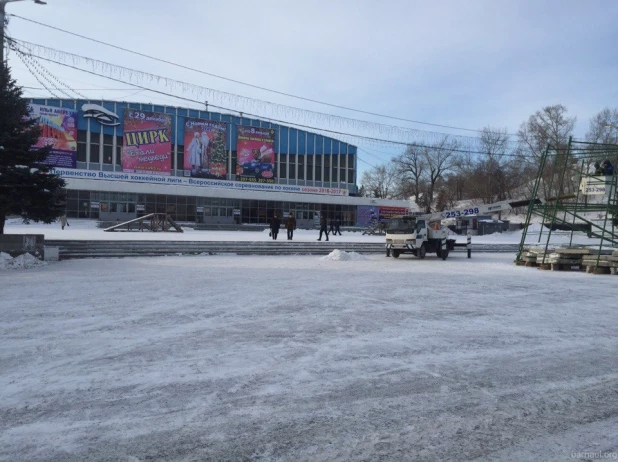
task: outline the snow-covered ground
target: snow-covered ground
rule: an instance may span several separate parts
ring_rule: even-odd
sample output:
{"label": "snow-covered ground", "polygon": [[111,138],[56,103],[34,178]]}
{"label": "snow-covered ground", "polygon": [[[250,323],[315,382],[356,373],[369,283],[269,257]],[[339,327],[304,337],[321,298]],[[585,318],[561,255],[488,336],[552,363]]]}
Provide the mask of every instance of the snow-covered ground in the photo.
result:
{"label": "snow-covered ground", "polygon": [[0,272],[0,460],[85,460],[341,461],[360,460],[571,460],[572,453],[618,451],[618,312],[616,301],[617,277],[542,271],[512,265],[513,255],[490,254],[419,261],[405,256],[398,259],[375,255],[344,262],[341,254],[328,259],[312,256],[207,256],[63,261],[31,269]]}
{"label": "snow-covered ground", "polygon": [[[194,241],[269,241],[268,230],[261,231],[198,231],[185,226],[183,233],[171,232],[105,232],[98,227],[96,220],[74,219],[70,220],[70,226],[62,230],[58,223],[49,224],[35,223],[24,225],[20,219],[10,219],[5,228],[6,234],[44,234],[46,239],[57,240],[167,240]],[[471,242],[481,244],[519,244],[521,240],[522,230],[482,236],[473,236]],[[344,231],[341,236],[329,236],[335,242],[366,242],[385,243],[385,235],[378,236],[363,235],[361,231],[355,232]],[[297,229],[294,234],[294,241],[315,241],[320,233],[316,230],[305,230]],[[554,232],[550,243],[557,245],[570,244],[570,232]],[[598,245],[599,241],[595,239],[588,239],[585,233],[575,233],[573,245]],[[526,243],[532,245],[537,243],[541,226],[533,223],[528,231]],[[466,243],[466,237],[454,235],[450,236],[461,243]],[[286,240],[286,231],[282,228],[279,234],[279,240]],[[548,229],[544,229],[542,239],[544,244]]]}

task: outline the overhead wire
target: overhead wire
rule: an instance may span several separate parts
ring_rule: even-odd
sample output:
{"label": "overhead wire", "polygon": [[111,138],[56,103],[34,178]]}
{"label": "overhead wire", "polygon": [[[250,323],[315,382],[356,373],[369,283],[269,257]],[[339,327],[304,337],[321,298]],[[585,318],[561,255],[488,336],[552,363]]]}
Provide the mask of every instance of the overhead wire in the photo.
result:
{"label": "overhead wire", "polygon": [[[459,149],[450,147],[444,148],[437,146],[426,145],[412,142],[405,142],[361,135],[302,124],[274,118],[208,103],[209,106],[243,116],[249,116],[264,120],[269,120],[278,124],[289,125],[305,129],[315,130],[321,132],[349,137],[377,143],[408,147],[409,146],[426,149],[439,150],[470,154],[487,155],[488,152]],[[197,104],[204,105],[201,101],[150,88],[131,82],[126,81],[74,66],[48,58],[36,55],[19,49],[15,41],[11,40],[11,46],[13,46],[15,51],[21,54],[29,54],[36,58],[62,66],[117,82],[129,85],[154,93]],[[523,158],[533,158],[534,156],[519,154],[504,154],[508,156]]]}
{"label": "overhead wire", "polygon": [[39,75],[39,73],[34,70],[32,65],[28,62],[27,56],[22,53],[16,51],[17,56],[23,64],[30,73],[37,81],[41,86],[45,88],[53,97],[60,98],[52,89],[47,86],[43,77]]}
{"label": "overhead wire", "polygon": [[[17,39],[11,39],[11,42],[26,49],[30,55],[38,59],[42,59],[62,65],[66,64],[48,57],[50,56],[64,61],[70,59],[74,62],[86,62],[93,70],[92,74],[101,77],[113,79],[112,74],[126,75],[130,80],[138,78],[147,79],[163,84],[169,88],[180,88],[183,92],[190,91],[211,100],[206,104],[216,107],[226,107],[221,105],[215,105],[211,101],[218,98],[227,102],[247,104],[255,109],[257,105],[268,108],[276,117],[263,115],[259,117],[278,118],[282,115],[288,118],[291,114],[299,118],[304,118],[314,121],[325,118],[328,123],[366,132],[376,131],[382,135],[386,135],[405,140],[405,141],[388,140],[388,142],[403,145],[409,145],[413,143],[427,147],[436,141],[440,141],[448,137],[458,142],[459,146],[477,146],[481,139],[473,137],[425,131],[406,127],[382,124],[312,111],[228,93],[150,73],[113,64]],[[411,141],[430,136],[430,142],[420,143]],[[469,148],[458,151],[469,153],[479,153],[475,149]],[[234,112],[249,114],[249,110],[229,109]],[[384,140],[384,138],[364,136],[368,140]],[[120,82],[133,85],[133,81],[115,79]],[[41,51],[46,57],[34,54],[33,49]],[[329,130],[339,134],[346,133],[339,130]],[[74,68],[83,71],[81,67]],[[326,130],[321,127],[317,130]],[[204,104],[205,100],[199,103]]]}
{"label": "overhead wire", "polygon": [[325,106],[377,117],[435,127],[472,132],[482,133],[484,130],[473,129],[420,121],[394,116],[383,114],[322,101],[292,94],[249,83],[208,72],[171,61],[136,51],[100,40],[37,21],[14,14],[8,14],[11,16],[26,21],[54,30],[77,37],[125,52],[194,72],[241,85],[292,98]]}

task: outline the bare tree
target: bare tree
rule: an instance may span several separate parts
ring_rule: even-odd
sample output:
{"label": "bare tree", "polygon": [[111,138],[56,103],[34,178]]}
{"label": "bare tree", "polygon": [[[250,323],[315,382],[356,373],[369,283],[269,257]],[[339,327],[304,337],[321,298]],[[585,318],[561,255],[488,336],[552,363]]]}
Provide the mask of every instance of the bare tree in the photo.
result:
{"label": "bare tree", "polygon": [[390,163],[377,166],[369,170],[364,172],[361,179],[361,183],[364,188],[365,195],[370,197],[383,199],[388,198],[393,198],[396,194],[399,187],[399,171],[395,165]]}
{"label": "bare tree", "polygon": [[415,202],[427,212],[431,212],[438,183],[447,174],[455,169],[460,160],[455,151],[458,145],[446,135],[442,140],[432,145],[426,146],[420,146],[410,145],[403,154],[393,160],[403,174],[406,182],[404,189],[412,193],[415,197]]}
{"label": "bare tree", "polygon": [[568,139],[572,134],[574,126],[576,121],[576,117],[567,117],[567,108],[560,104],[557,105],[547,106],[530,116],[527,122],[522,123],[518,132],[519,141],[526,147],[529,152],[540,159],[548,144],[558,150],[565,149],[568,143]]}
{"label": "bare tree", "polygon": [[[559,105],[547,106],[530,116],[527,122],[522,123],[518,132],[518,137],[521,144],[521,151],[522,159],[527,159],[531,167],[538,162],[549,144],[557,155],[565,154],[569,138],[572,134],[576,119],[575,117],[567,117],[567,108],[559,103]],[[543,172],[543,187],[545,196],[563,193],[559,191],[548,191],[548,185],[556,183],[549,180],[554,173],[550,168]],[[567,185],[571,190],[574,185]],[[562,167],[557,164],[558,168]]]}
{"label": "bare tree", "polygon": [[482,130],[480,141],[482,154],[473,161],[467,163],[468,172],[470,176],[470,186],[475,193],[475,197],[480,199],[485,203],[489,203],[506,199],[508,187],[508,179],[505,171],[510,153],[509,144],[509,136],[506,129],[497,129],[486,127]]}
{"label": "bare tree", "polygon": [[618,144],[618,109],[613,109],[605,108],[597,114],[590,120],[590,124],[588,132],[586,135],[586,140],[590,142],[609,144]]}
{"label": "bare tree", "polygon": [[416,204],[421,206],[421,197],[425,187],[425,175],[427,166],[423,152],[423,148],[411,145],[409,145],[404,153],[392,160],[402,176],[402,193],[413,196]]}
{"label": "bare tree", "polygon": [[425,158],[428,168],[428,180],[427,185],[425,207],[428,214],[431,210],[438,181],[442,180],[445,175],[457,168],[460,164],[460,159],[455,151],[457,147],[457,143],[451,140],[446,135],[441,141],[435,144],[429,149],[425,150]]}

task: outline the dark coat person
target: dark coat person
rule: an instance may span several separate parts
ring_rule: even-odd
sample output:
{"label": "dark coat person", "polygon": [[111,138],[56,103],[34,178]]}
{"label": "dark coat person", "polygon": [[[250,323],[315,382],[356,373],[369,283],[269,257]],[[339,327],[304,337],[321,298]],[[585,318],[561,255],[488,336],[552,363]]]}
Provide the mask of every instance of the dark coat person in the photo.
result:
{"label": "dark coat person", "polygon": [[611,162],[607,159],[600,164],[600,166],[602,170],[602,174],[607,176],[608,175],[613,175],[614,173],[614,167]]}
{"label": "dark coat person", "polygon": [[334,226],[335,224],[334,234],[337,234],[342,235],[340,230],[341,220],[337,217],[336,219],[335,217],[335,221]]}
{"label": "dark coat person", "polygon": [[287,236],[288,240],[292,240],[293,238],[293,232],[296,228],[296,219],[294,216],[293,212],[290,212],[285,222],[285,227],[287,231]]}
{"label": "dark coat person", "polygon": [[329,241],[327,223],[327,219],[326,217],[323,213],[320,217],[320,231],[318,241],[321,241],[322,237],[323,232],[324,233],[326,237],[326,241]]}
{"label": "dark coat person", "polygon": [[273,240],[276,240],[280,228],[281,222],[277,214],[275,213],[272,218],[270,223],[271,235]]}

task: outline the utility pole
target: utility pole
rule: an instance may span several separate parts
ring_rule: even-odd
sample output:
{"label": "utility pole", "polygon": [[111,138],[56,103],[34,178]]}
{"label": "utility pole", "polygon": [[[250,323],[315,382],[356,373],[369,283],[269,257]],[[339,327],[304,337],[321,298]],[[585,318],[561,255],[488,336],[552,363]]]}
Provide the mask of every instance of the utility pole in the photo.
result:
{"label": "utility pole", "polygon": [[[20,1],[24,0],[0,0],[0,67],[4,67],[5,56],[4,51],[4,41],[5,35],[4,31],[6,18],[5,9],[6,4],[13,2]],[[44,5],[47,3],[41,0],[34,0],[34,3]]]}

